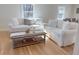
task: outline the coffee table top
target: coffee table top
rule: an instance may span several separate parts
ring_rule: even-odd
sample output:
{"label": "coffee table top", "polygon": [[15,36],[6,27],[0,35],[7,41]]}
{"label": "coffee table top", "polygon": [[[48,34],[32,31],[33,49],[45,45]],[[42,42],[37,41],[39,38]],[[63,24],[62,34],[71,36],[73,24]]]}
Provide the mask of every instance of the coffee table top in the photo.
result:
{"label": "coffee table top", "polygon": [[43,32],[30,33],[22,32],[21,32],[17,32],[15,33],[11,33],[10,36],[11,38],[15,38],[26,37],[36,36],[41,35],[45,35],[47,33]]}

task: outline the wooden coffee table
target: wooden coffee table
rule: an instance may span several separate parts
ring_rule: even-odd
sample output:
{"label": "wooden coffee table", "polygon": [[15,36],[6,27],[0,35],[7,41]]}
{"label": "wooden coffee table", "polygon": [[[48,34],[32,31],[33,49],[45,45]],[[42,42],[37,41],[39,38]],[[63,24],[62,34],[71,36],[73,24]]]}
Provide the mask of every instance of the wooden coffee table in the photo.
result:
{"label": "wooden coffee table", "polygon": [[16,32],[18,33],[11,33],[11,36],[10,36],[13,42],[13,48],[21,47],[31,45],[38,43],[44,42],[45,44],[46,34],[45,32],[33,33],[20,32]]}

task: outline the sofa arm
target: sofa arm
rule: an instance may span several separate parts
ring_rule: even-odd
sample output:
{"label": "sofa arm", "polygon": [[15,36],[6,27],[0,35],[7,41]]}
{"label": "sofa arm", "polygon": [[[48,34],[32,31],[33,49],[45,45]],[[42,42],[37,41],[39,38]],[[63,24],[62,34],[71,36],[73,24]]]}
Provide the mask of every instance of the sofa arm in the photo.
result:
{"label": "sofa arm", "polygon": [[68,34],[75,33],[78,31],[76,30],[62,30],[63,35],[64,34]]}
{"label": "sofa arm", "polygon": [[10,26],[10,32],[20,32],[28,30],[30,27],[31,26],[25,25],[19,25],[15,26]]}
{"label": "sofa arm", "polygon": [[65,30],[63,31],[62,32],[62,36],[63,46],[65,46],[70,45],[74,43],[76,36],[76,32],[78,31],[74,30]]}
{"label": "sofa arm", "polygon": [[26,25],[19,25],[15,26],[12,26],[12,28],[30,28],[30,26]]}
{"label": "sofa arm", "polygon": [[72,39],[74,35],[75,36],[77,32],[77,30],[63,30],[62,33],[62,37],[68,38],[66,37],[72,37]]}

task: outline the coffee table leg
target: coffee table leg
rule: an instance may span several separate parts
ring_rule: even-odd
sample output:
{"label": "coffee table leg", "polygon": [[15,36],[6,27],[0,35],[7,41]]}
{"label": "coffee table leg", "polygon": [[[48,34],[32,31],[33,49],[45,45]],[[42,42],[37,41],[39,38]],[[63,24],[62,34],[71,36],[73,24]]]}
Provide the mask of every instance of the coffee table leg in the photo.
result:
{"label": "coffee table leg", "polygon": [[13,48],[17,48],[14,46],[16,46],[16,42],[14,38],[13,41]]}
{"label": "coffee table leg", "polygon": [[44,35],[44,42],[45,44],[46,35]]}

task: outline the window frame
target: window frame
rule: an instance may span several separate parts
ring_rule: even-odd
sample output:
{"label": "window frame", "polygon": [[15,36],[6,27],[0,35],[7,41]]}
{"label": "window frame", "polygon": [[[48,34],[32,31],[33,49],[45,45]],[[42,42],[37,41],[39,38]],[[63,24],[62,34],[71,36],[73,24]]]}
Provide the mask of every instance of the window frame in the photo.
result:
{"label": "window frame", "polygon": [[65,6],[58,6],[58,10],[57,17],[58,20],[63,20],[65,16]]}
{"label": "window frame", "polygon": [[[22,12],[23,18],[33,18],[33,4],[23,4],[22,7]],[[25,9],[26,7],[26,11]],[[29,7],[29,5],[30,5],[30,6]],[[27,7],[28,7],[28,8],[27,9]]]}

